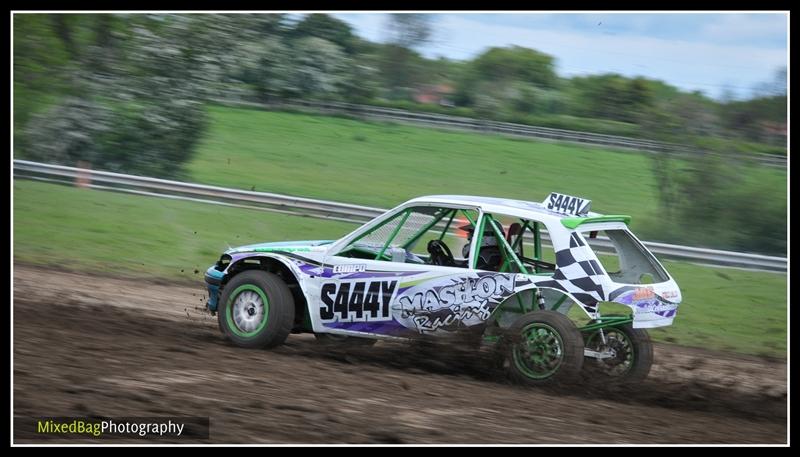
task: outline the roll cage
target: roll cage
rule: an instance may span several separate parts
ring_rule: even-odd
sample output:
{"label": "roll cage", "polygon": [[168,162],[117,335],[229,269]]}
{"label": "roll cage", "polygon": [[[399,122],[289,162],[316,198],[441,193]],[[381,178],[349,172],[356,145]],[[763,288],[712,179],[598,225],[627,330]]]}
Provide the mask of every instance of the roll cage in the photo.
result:
{"label": "roll cage", "polygon": [[[367,224],[333,244],[326,254],[339,256],[357,253],[373,260],[392,261],[392,256],[387,253],[397,238],[403,226],[415,210],[422,208],[433,208],[432,219],[404,239],[396,247],[408,250],[414,247],[426,233],[432,232],[437,235],[435,239],[442,241],[458,216],[464,217],[476,229],[465,268],[477,269],[477,252],[482,244],[487,227],[499,242],[499,249],[503,260],[496,271],[506,273],[540,274],[554,271],[557,265],[546,262],[542,259],[541,222],[524,218],[516,218],[519,229],[516,233],[506,236],[501,224],[489,213],[477,206],[471,207],[431,203],[418,203],[413,205],[391,211],[379,219],[377,223]],[[398,221],[381,244],[357,244],[363,240],[394,222]],[[533,257],[523,257],[522,252],[523,240],[526,232],[530,233],[533,239]]]}

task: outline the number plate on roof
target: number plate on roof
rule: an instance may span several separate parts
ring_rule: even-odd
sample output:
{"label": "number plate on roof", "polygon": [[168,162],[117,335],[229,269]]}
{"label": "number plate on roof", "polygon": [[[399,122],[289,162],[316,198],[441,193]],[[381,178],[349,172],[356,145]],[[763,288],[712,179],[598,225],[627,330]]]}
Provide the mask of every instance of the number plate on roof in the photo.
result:
{"label": "number plate on roof", "polygon": [[576,216],[584,216],[588,214],[591,204],[591,200],[584,199],[577,197],[552,192],[545,200],[543,204],[548,210],[564,214]]}

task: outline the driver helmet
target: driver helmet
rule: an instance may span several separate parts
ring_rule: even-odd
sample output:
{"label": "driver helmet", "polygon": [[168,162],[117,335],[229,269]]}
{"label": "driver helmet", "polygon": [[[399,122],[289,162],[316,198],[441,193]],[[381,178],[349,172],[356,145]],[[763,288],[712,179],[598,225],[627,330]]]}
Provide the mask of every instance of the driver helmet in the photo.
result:
{"label": "driver helmet", "polygon": [[[488,247],[496,247],[500,245],[493,230],[489,227],[485,227],[481,243],[481,249]],[[474,227],[471,223],[458,228],[467,232],[467,243],[462,248],[462,254],[464,258],[468,258],[472,242],[474,231]]]}

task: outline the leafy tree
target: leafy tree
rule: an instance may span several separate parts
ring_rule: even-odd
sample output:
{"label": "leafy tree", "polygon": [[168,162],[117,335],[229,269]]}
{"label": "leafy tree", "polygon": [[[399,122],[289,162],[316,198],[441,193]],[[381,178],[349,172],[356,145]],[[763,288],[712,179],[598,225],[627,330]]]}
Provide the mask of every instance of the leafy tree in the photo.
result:
{"label": "leafy tree", "polygon": [[774,73],[773,79],[769,81],[757,84],[754,88],[753,93],[753,98],[763,98],[785,96],[787,93],[787,67],[779,67]]}
{"label": "leafy tree", "polygon": [[502,89],[487,82],[483,82],[476,86],[476,92],[473,98],[473,106],[476,113],[479,117],[490,119],[496,119],[505,115],[504,109]]}
{"label": "leafy tree", "polygon": [[629,79],[617,74],[606,74],[572,78],[571,85],[576,89],[578,105],[576,114],[622,121],[633,122],[654,103],[654,95],[651,86],[642,78]]}
{"label": "leafy tree", "polygon": [[320,38],[308,37],[297,41],[292,52],[290,74],[291,86],[288,91],[293,95],[302,97],[317,96],[328,97],[339,92],[350,63],[342,50],[336,44]]}
{"label": "leafy tree", "polygon": [[109,109],[101,104],[75,97],[69,97],[44,113],[35,115],[26,128],[28,139],[34,146],[28,153],[28,157],[35,160],[72,165],[82,160],[90,163],[99,164],[104,162],[104,148],[101,141],[113,130],[113,115]]}
{"label": "leafy tree", "polygon": [[[106,15],[89,15],[75,20],[68,17],[52,18],[58,29],[56,33],[70,56],[77,60],[61,69],[61,76],[69,84],[69,93],[49,109],[34,116],[24,129],[26,155],[36,160],[51,161],[73,165],[79,160],[90,161],[94,167],[157,176],[174,176],[180,173],[180,167],[191,155],[206,126],[205,111],[203,107],[208,81],[214,78],[213,71],[216,66],[215,52],[224,44],[213,41],[214,30],[204,17],[174,15],[138,16],[120,21]],[[110,36],[116,36],[109,45]]]}
{"label": "leafy tree", "polygon": [[378,72],[375,68],[368,64],[356,61],[349,65],[339,83],[338,92],[344,99],[352,102],[361,103],[368,102],[376,96],[379,90],[379,81]]}
{"label": "leafy tree", "polygon": [[432,16],[425,14],[398,13],[389,15],[388,29],[389,37],[388,42],[402,48],[413,49],[418,47],[430,41],[433,33],[432,24]]}
{"label": "leafy tree", "polygon": [[[781,132],[787,122],[786,69],[779,69],[772,80],[760,85],[752,99],[715,101],[699,93],[687,93],[661,81],[610,74],[558,79],[553,57],[535,50],[516,46],[490,48],[471,60],[427,59],[417,51],[430,40],[435,29],[432,14],[396,14],[388,17],[386,44],[374,43],[356,36],[348,24],[325,14],[309,14],[296,21],[282,14],[31,14],[14,16],[14,152],[36,154],[36,150],[50,150],[41,143],[59,135],[33,135],[31,122],[43,127],[45,113],[54,116],[52,126],[86,126],[85,120],[97,117],[98,127],[123,122],[143,126],[134,116],[154,116],[175,127],[175,134],[188,135],[186,145],[194,145],[204,126],[201,104],[211,96],[223,96],[231,89],[252,91],[258,100],[267,101],[275,97],[308,97],[366,102],[377,97],[408,99],[421,85],[449,83],[457,89],[452,99],[467,115],[571,129],[630,135],[717,148],[721,153],[763,146],[767,150],[785,147],[786,136]],[[87,128],[99,151],[113,151],[101,146],[109,136]],[[72,160],[70,141],[53,156]],[[143,165],[143,161],[108,159],[106,163]],[[163,137],[164,148],[149,146],[155,152],[175,147]],[[124,146],[115,154],[126,154]],[[128,136],[127,144],[137,143]]]}
{"label": "leafy tree", "polygon": [[739,136],[755,141],[776,141],[768,135],[767,124],[771,124],[774,126],[787,125],[788,103],[786,95],[779,95],[757,98],[744,101],[734,101],[721,106],[719,111],[723,124],[729,131],[734,132]]}
{"label": "leafy tree", "polygon": [[473,68],[480,80],[497,82],[510,81],[520,81],[548,88],[555,87],[557,79],[554,69],[554,59],[549,55],[527,48],[516,46],[505,48],[492,48],[477,57],[473,62]]}
{"label": "leafy tree", "polygon": [[234,79],[247,83],[256,93],[259,101],[268,102],[271,98],[291,92],[292,86],[290,80],[291,60],[289,48],[285,46],[276,38],[267,38],[254,42],[246,42],[235,47],[229,59]]}
{"label": "leafy tree", "polygon": [[423,14],[391,14],[387,23],[388,43],[382,49],[382,59],[378,67],[387,85],[389,95],[394,98],[405,98],[404,95],[410,94],[410,88],[416,85],[421,79],[419,77],[424,60],[414,49],[428,42],[432,34],[432,16]]}
{"label": "leafy tree", "polygon": [[379,71],[389,96],[392,98],[405,98],[411,92],[411,88],[425,81],[423,70],[425,60],[416,52],[411,49],[393,44],[387,44],[382,47],[381,54],[378,64]]}
{"label": "leafy tree", "polygon": [[[785,191],[778,182],[747,178],[751,175],[743,172],[745,168],[752,167],[750,163],[714,154],[695,153],[678,161],[663,154],[653,154],[653,171],[656,178],[660,206],[663,214],[659,218],[660,224],[651,230],[656,238],[668,242],[700,245],[724,249],[785,255],[787,246],[786,215],[786,198],[774,198]],[[685,231],[680,227],[692,227]]]}
{"label": "leafy tree", "polygon": [[517,46],[506,48],[491,48],[471,61],[458,78],[456,96],[456,103],[469,106],[475,102],[478,87],[488,85],[502,87],[519,83],[530,88],[518,92],[529,98],[528,104],[534,107],[530,102],[534,96],[532,87],[547,88],[555,88],[558,80],[554,70],[554,61],[552,57],[534,50]]}
{"label": "leafy tree", "polygon": [[357,44],[357,39],[352,30],[352,27],[345,22],[335,18],[326,14],[308,14],[292,28],[289,34],[292,39],[301,39],[311,37],[315,37],[329,41],[337,45],[346,53],[350,55],[354,54]]}

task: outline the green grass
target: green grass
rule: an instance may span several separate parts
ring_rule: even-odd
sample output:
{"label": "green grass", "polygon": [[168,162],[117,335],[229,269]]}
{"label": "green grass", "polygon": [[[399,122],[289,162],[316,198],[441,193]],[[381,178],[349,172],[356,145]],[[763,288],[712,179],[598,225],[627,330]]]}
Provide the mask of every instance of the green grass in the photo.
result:
{"label": "green grass", "polygon": [[664,261],[664,265],[680,286],[683,299],[673,326],[650,330],[654,339],[693,346],[715,348],[756,354],[785,356],[787,344],[787,278],[785,274],[757,272],[720,268],[707,268],[679,262]]}
{"label": "green grass", "polygon": [[206,268],[215,262],[227,247],[271,240],[337,238],[353,230],[352,224],[301,217],[286,217],[273,213],[207,204],[186,202],[153,197],[145,197],[27,181],[14,181],[14,241],[15,259],[35,263],[85,268],[92,271],[123,275],[161,276],[172,279],[196,279],[201,282]]}
{"label": "green grass", "polygon": [[[30,181],[14,181],[14,259],[21,262],[61,266],[106,274],[202,281],[202,274],[227,246],[269,241],[337,238],[355,229],[352,224],[212,205],[84,189]],[[704,267],[678,262],[664,262],[681,287],[684,300],[673,326],[651,331],[655,340],[755,354],[786,356],[786,322],[787,290],[786,275]]]}
{"label": "green grass", "polygon": [[[222,186],[288,194],[388,208],[420,195],[433,194],[459,194],[493,196],[542,201],[552,190],[593,199],[592,210],[608,214],[628,214],[633,217],[632,228],[646,239],[652,233],[661,233],[657,189],[649,155],[636,152],[617,152],[596,147],[550,143],[395,124],[360,121],[327,116],[263,111],[211,106],[209,110],[211,118],[210,129],[187,168],[190,180]],[[786,171],[755,167],[745,172],[753,180],[769,184],[769,198],[786,200],[786,193],[772,190],[786,188]]]}
{"label": "green grass", "polygon": [[464,194],[496,196],[542,201],[552,190],[593,198],[593,209],[610,213],[630,212],[638,218],[655,215],[653,180],[649,159],[643,154],[612,152],[595,148],[517,140],[492,135],[452,132],[411,126],[365,122],[333,117],[215,107],[211,107],[211,129],[187,168],[192,180],[226,186],[292,194],[389,208],[413,197],[428,194]]}

